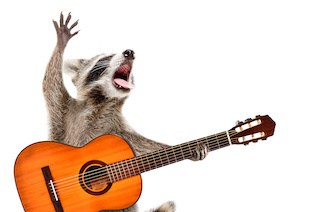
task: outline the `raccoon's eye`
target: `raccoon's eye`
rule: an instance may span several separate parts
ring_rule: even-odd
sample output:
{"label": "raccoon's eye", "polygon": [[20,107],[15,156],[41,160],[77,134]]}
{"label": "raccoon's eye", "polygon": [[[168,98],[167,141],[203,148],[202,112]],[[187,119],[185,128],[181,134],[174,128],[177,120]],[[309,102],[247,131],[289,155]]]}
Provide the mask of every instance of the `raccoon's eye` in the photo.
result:
{"label": "raccoon's eye", "polygon": [[99,79],[101,75],[104,71],[106,68],[106,66],[98,67],[95,66],[90,72],[87,78],[87,83],[89,83],[93,81],[95,81]]}
{"label": "raccoon's eye", "polygon": [[90,72],[87,77],[86,82],[88,85],[91,82],[98,80],[109,65],[110,60],[111,60],[114,55],[110,55],[99,59]]}

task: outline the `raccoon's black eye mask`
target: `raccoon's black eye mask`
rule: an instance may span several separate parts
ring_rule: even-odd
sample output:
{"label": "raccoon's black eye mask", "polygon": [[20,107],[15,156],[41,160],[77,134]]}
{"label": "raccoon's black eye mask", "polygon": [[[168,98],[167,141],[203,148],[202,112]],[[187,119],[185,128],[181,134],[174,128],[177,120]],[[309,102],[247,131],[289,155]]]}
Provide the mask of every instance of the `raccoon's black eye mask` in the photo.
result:
{"label": "raccoon's black eye mask", "polygon": [[86,84],[90,84],[88,83],[98,80],[104,72],[109,65],[109,63],[111,59],[113,56],[109,56],[107,57],[101,58],[94,66],[91,70],[87,77],[86,82]]}

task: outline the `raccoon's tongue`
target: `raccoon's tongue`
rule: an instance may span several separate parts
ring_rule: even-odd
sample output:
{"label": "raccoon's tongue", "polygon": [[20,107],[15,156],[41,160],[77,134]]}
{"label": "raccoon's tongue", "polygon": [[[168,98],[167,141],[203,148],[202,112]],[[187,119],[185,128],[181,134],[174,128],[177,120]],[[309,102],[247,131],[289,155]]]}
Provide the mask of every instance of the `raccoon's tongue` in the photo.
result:
{"label": "raccoon's tongue", "polygon": [[115,78],[114,81],[116,84],[124,88],[129,89],[133,89],[134,87],[135,86],[131,84],[127,82],[127,81],[120,78]]}

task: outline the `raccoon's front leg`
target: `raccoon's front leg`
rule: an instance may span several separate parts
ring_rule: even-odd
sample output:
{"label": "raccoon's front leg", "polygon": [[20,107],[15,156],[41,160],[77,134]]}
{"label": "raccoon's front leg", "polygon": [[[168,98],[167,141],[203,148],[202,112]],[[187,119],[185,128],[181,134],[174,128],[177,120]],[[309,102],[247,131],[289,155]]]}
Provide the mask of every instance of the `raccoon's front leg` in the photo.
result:
{"label": "raccoon's front leg", "polygon": [[202,160],[208,155],[208,149],[207,145],[206,145],[203,143],[199,143],[193,151],[191,160],[195,161]]}
{"label": "raccoon's front leg", "polygon": [[71,33],[71,30],[78,24],[78,20],[72,24],[70,28],[67,26],[71,18],[70,12],[65,22],[62,12],[60,18],[60,25],[55,21],[53,21],[56,30],[57,36],[57,43],[53,53],[49,62],[47,66],[45,76],[43,82],[43,90],[44,96],[46,101],[50,119],[50,140],[61,141],[61,143],[64,139],[64,117],[68,108],[71,98],[68,93],[64,85],[62,75],[62,71],[63,53],[66,46],[69,40],[79,32]]}

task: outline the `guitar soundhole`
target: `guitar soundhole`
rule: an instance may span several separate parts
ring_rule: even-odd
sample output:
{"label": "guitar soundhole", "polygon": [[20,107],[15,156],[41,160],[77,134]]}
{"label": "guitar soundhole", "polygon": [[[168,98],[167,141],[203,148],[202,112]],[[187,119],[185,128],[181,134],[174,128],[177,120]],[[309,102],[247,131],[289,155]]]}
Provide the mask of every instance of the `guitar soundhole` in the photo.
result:
{"label": "guitar soundhole", "polygon": [[92,160],[83,165],[80,171],[79,176],[79,181],[82,188],[88,193],[94,195],[100,195],[105,193],[111,188],[112,184],[113,183],[108,183],[109,179],[104,167],[107,165],[104,162],[95,160]]}

